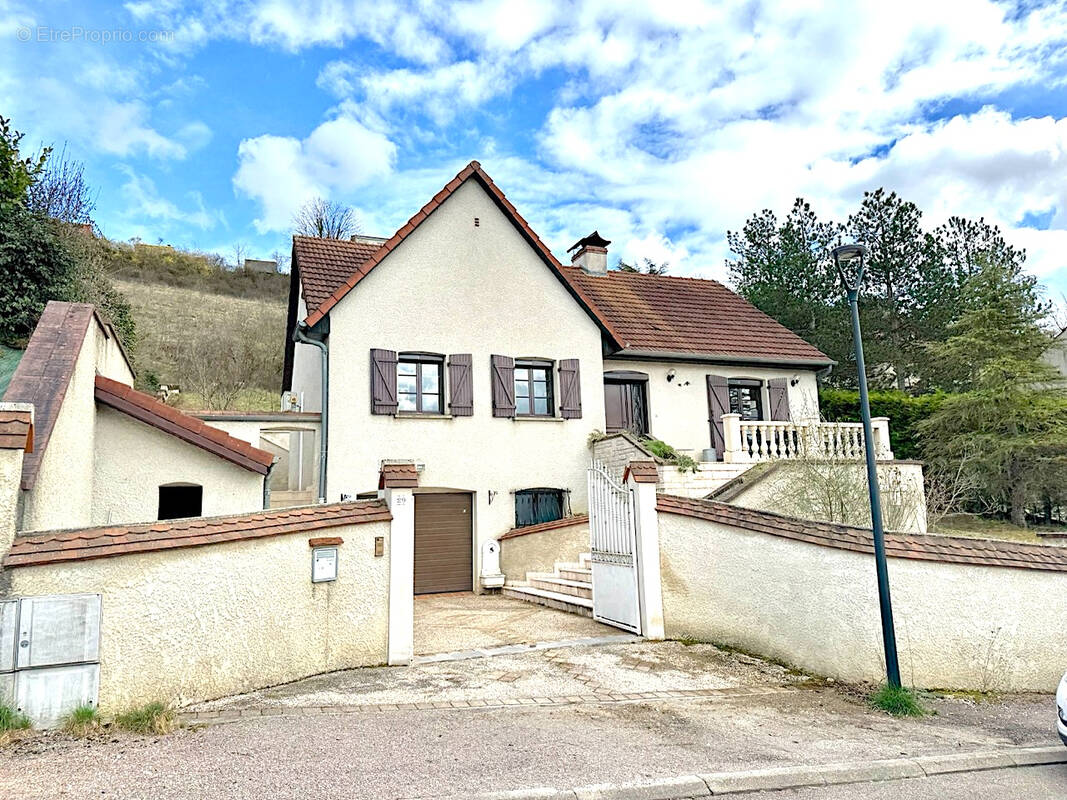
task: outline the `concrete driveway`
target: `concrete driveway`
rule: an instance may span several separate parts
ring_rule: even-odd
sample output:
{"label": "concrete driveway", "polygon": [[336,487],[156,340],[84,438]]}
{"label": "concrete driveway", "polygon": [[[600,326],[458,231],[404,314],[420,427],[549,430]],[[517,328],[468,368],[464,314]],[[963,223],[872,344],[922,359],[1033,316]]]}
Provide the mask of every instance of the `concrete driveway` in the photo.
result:
{"label": "concrete driveway", "polygon": [[414,610],[414,643],[416,655],[438,654],[522,644],[619,634],[620,630],[595,622],[589,618],[498,595],[463,593],[416,595]]}

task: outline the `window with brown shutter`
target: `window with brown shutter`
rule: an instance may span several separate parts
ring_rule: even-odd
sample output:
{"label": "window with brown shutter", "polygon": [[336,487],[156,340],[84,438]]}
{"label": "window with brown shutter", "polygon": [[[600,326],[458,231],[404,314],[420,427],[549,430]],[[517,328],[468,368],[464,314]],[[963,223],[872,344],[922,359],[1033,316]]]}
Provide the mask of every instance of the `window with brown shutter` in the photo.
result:
{"label": "window with brown shutter", "polygon": [[520,360],[515,363],[514,374],[514,387],[515,416],[554,417],[553,367],[551,361],[533,360]]}
{"label": "window with brown shutter", "polygon": [[372,349],[370,353],[371,361],[371,392],[372,414],[385,415],[395,414],[397,410],[397,352],[380,349]]}
{"label": "window with brown shutter", "polygon": [[491,355],[491,386],[494,417],[505,417],[510,418],[515,416],[515,362],[513,358],[501,355]]}
{"label": "window with brown shutter", "polygon": [[565,419],[580,419],[582,415],[579,359],[564,359],[559,362],[560,392],[560,416]]}
{"label": "window with brown shutter", "polygon": [[443,356],[424,353],[400,353],[398,358],[397,373],[397,411],[403,413],[430,414],[437,415],[443,413]]}
{"label": "window with brown shutter", "polygon": [[449,370],[449,411],[454,416],[473,416],[472,354],[455,354],[449,356],[448,362]]}

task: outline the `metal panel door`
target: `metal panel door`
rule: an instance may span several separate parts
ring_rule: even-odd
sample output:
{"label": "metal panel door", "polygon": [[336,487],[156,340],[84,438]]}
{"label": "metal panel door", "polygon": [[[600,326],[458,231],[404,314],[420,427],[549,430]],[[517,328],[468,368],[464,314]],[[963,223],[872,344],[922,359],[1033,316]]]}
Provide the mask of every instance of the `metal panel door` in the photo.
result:
{"label": "metal panel door", "polygon": [[473,591],[473,576],[472,495],[468,493],[428,493],[415,495],[414,536],[414,594],[421,594],[466,591]]}
{"label": "metal panel door", "polygon": [[20,607],[17,664],[18,669],[90,662],[97,661],[100,623],[100,595],[84,594],[22,598]]}
{"label": "metal panel door", "polygon": [[588,477],[593,595],[593,615],[595,620],[640,634],[640,610],[637,562],[636,533],[632,493],[624,486],[616,483],[604,466],[595,461],[588,470]]}
{"label": "metal panel door", "polygon": [[[0,629],[6,641],[0,641],[0,692],[13,699],[16,709],[31,719],[35,726],[45,728],[54,726],[68,713],[79,706],[96,705],[99,685],[99,643],[101,608],[101,596],[94,594],[79,594],[21,598],[10,603],[18,608],[13,615],[6,603],[0,605]],[[4,656],[9,646],[15,655],[5,663]],[[14,672],[2,672],[8,662],[14,667]]]}

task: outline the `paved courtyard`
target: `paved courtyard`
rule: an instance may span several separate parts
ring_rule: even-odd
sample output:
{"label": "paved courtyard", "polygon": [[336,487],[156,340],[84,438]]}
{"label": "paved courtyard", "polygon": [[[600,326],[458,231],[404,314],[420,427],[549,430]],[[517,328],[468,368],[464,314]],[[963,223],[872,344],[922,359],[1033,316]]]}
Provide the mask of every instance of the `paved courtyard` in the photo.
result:
{"label": "paved courtyard", "polygon": [[622,633],[618,629],[600,624],[589,618],[498,595],[463,593],[421,595],[415,597],[414,630],[415,654],[424,655],[538,642],[555,641]]}

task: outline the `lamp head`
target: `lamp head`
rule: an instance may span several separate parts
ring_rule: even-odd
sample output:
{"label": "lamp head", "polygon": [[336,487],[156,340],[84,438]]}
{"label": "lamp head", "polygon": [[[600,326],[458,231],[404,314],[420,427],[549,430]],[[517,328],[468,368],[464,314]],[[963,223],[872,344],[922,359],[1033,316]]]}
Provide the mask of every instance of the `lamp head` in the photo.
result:
{"label": "lamp head", "polygon": [[835,263],[842,267],[856,260],[864,258],[867,254],[867,248],[860,244],[846,244],[833,248],[832,253]]}

